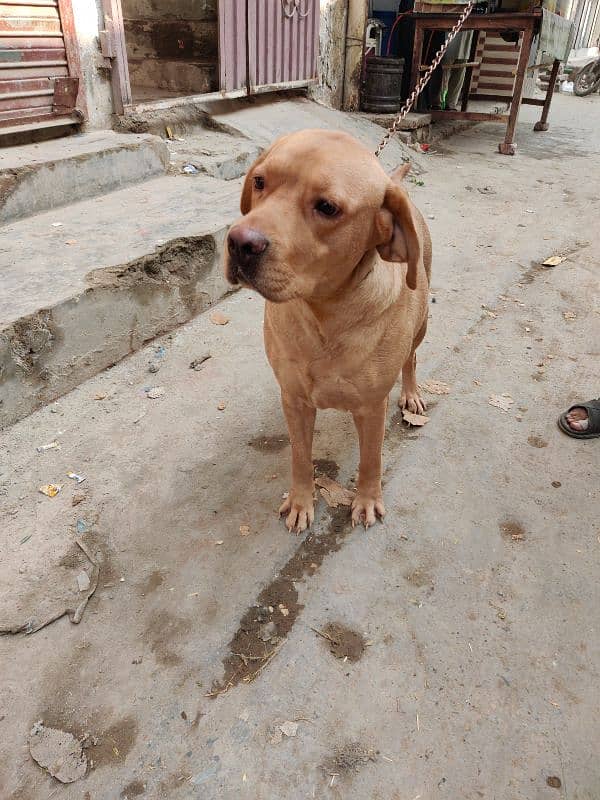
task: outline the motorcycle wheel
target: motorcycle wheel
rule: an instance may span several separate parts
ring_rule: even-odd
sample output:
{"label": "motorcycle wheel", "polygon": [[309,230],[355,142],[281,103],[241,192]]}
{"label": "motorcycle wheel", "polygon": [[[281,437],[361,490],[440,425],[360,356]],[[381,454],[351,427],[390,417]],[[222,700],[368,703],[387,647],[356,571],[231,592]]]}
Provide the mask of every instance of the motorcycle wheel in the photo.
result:
{"label": "motorcycle wheel", "polygon": [[589,95],[600,87],[600,61],[594,61],[582,68],[575,78],[573,88],[574,94],[581,97]]}

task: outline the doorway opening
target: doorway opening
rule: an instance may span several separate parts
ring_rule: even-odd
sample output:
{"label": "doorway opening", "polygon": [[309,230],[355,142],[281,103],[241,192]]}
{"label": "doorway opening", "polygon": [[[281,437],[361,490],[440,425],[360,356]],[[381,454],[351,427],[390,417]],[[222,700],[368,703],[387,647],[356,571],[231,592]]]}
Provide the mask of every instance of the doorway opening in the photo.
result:
{"label": "doorway opening", "polygon": [[218,0],[121,0],[122,12],[132,100],[134,104],[193,95],[208,94],[219,90],[218,13]]}

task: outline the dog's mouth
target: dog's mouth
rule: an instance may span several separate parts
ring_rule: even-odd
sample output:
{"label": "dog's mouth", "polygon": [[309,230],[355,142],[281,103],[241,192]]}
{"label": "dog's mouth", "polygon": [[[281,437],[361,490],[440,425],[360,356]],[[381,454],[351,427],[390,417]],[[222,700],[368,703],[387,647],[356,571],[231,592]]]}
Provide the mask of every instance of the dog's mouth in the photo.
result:
{"label": "dog's mouth", "polygon": [[288,288],[280,286],[276,287],[269,285],[269,281],[265,279],[261,271],[252,275],[248,275],[244,270],[244,267],[229,257],[227,265],[227,279],[231,284],[245,287],[256,292],[268,301],[276,303],[283,302],[290,299]]}

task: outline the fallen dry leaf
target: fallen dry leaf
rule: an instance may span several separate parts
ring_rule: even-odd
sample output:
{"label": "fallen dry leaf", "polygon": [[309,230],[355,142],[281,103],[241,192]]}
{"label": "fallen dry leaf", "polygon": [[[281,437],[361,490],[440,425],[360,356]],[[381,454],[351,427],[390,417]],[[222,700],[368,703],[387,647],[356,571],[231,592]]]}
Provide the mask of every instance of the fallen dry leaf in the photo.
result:
{"label": "fallen dry leaf", "polygon": [[572,311],[567,311],[562,313],[565,320],[575,320],[577,317],[576,313]]}
{"label": "fallen dry leaf", "polygon": [[214,312],[210,314],[210,321],[214,324],[222,326],[228,324],[229,320],[225,315],[218,311],[214,311]]}
{"label": "fallen dry leaf", "polygon": [[298,727],[298,723],[291,721],[287,721],[279,726],[280,731],[287,737],[294,737],[297,735]]}
{"label": "fallen dry leaf", "polygon": [[94,400],[102,400],[106,399],[107,395],[106,393],[99,393],[94,396]]}
{"label": "fallen dry leaf", "polygon": [[561,256],[551,256],[542,262],[543,266],[553,267],[558,265],[565,261],[565,257]]}
{"label": "fallen dry leaf", "polygon": [[509,411],[511,406],[514,404],[514,400],[510,396],[506,394],[500,395],[496,395],[492,394],[488,399],[488,403],[493,406],[500,409],[505,412]]}
{"label": "fallen dry leaf", "polygon": [[450,393],[450,389],[449,385],[440,381],[430,380],[428,381],[424,381],[421,385],[420,383],[420,388],[427,392],[431,394],[440,395],[446,395]]}
{"label": "fallen dry leaf", "polygon": [[250,527],[247,525],[240,525],[239,530],[241,535],[244,536],[248,536],[250,533]]}
{"label": "fallen dry leaf", "polygon": [[320,492],[329,507],[336,508],[339,506],[351,506],[354,497],[354,493],[346,489],[334,480],[331,479],[326,476],[319,476],[315,479],[315,483],[320,487]]}
{"label": "fallen dry leaf", "polygon": [[420,427],[424,426],[428,421],[429,423],[430,418],[424,415],[418,414],[413,413],[403,408],[402,413],[403,420],[411,426]]}

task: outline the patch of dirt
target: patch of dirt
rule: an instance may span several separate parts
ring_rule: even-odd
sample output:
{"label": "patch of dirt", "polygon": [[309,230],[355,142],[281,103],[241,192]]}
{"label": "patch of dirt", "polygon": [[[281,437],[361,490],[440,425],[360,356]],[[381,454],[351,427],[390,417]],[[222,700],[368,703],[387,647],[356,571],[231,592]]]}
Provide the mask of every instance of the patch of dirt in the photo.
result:
{"label": "patch of dirt", "polygon": [[177,789],[179,789],[185,784],[186,779],[192,778],[191,774],[184,774],[181,772],[175,771],[170,774],[158,784],[158,793],[156,796],[160,798],[172,798]]}
{"label": "patch of dirt", "polygon": [[281,451],[289,445],[289,437],[285,434],[274,434],[276,435],[267,436],[261,435],[256,437],[248,442],[248,446],[262,453],[276,453]]}
{"label": "patch of dirt", "polygon": [[321,768],[329,775],[342,775],[360,771],[363,767],[370,763],[376,763],[378,754],[374,749],[368,748],[360,742],[349,742],[344,745],[337,747],[332,756],[324,761]]}
{"label": "patch of dirt", "polygon": [[70,569],[78,569],[86,567],[89,567],[89,560],[84,553],[75,543],[70,549],[66,551],[58,562],[58,565]]}
{"label": "patch of dirt", "polygon": [[188,105],[159,111],[147,111],[140,113],[117,117],[115,126],[118,131],[132,133],[150,133],[163,137],[167,125],[180,135],[184,133],[193,132],[198,129],[206,129],[224,133],[241,138],[246,138],[240,132],[228,125],[211,118],[209,114],[198,105]]}
{"label": "patch of dirt", "polygon": [[339,473],[339,466],[335,461],[328,459],[317,459],[313,462],[314,464],[315,474],[318,476],[322,476],[330,478],[332,480],[336,480]]}
{"label": "patch of dirt", "polygon": [[537,435],[530,435],[527,440],[529,445],[536,448],[544,448],[548,446],[548,442],[541,437]]}
{"label": "patch of dirt", "polygon": [[8,798],[8,800],[35,800],[33,790],[26,788],[17,788]]}
{"label": "patch of dirt", "polygon": [[339,623],[328,623],[319,634],[328,641],[330,651],[336,658],[345,659],[353,663],[359,661],[365,651],[366,645],[366,641],[360,633]]}
{"label": "patch of dirt", "polygon": [[15,364],[28,375],[35,371],[37,361],[50,351],[56,338],[53,324],[51,310],[39,312],[21,319],[8,329],[4,331],[4,337],[8,339],[11,357]]}
{"label": "patch of dirt", "polygon": [[150,594],[156,590],[159,586],[163,584],[165,576],[163,572],[155,569],[140,585],[140,591],[143,596]]}
{"label": "patch of dirt", "polygon": [[191,621],[176,617],[161,609],[152,619],[146,630],[145,635],[158,664],[165,667],[173,667],[179,665],[183,659],[176,651],[177,641],[191,630]]}
{"label": "patch of dirt", "polygon": [[105,766],[115,766],[118,762],[123,762],[134,746],[137,736],[137,722],[133,716],[127,716],[118,721],[99,734],[95,734],[98,738],[98,745],[93,745],[88,750],[90,765],[95,769]]}
{"label": "patch of dirt", "polygon": [[120,798],[123,800],[131,800],[131,798],[142,796],[146,790],[146,785],[142,781],[138,780],[134,780],[124,787],[120,794]]}
{"label": "patch of dirt", "polygon": [[416,587],[421,588],[427,586],[432,586],[434,582],[432,577],[427,568],[423,566],[420,566],[404,574],[404,577],[408,583]]}
{"label": "patch of dirt", "polygon": [[526,532],[521,524],[513,520],[507,520],[499,524],[500,531],[503,537],[512,541],[523,541],[526,537]]}
{"label": "patch of dirt", "polygon": [[329,510],[329,525],[326,531],[310,533],[300,544],[292,556],[273,580],[260,593],[241,619],[238,629],[229,643],[229,652],[223,660],[223,678],[214,681],[208,696],[215,698],[241,682],[251,682],[276,654],[290,631],[303,607],[298,601],[298,594],[295,584],[305,576],[313,575],[322,564],[326,556],[341,549],[344,540],[352,531],[349,509],[341,507]]}
{"label": "patch of dirt", "polygon": [[111,288],[134,287],[138,285],[175,286],[183,287],[195,284],[209,273],[213,265],[216,252],[216,244],[213,236],[192,236],[174,239],[156,248],[154,252],[131,261],[127,264],[114,267],[94,270],[87,274],[86,279],[91,285]]}

